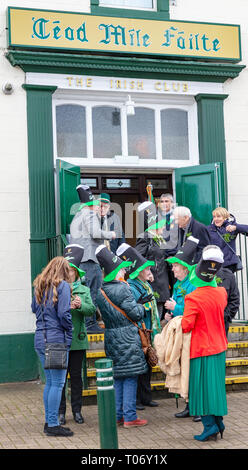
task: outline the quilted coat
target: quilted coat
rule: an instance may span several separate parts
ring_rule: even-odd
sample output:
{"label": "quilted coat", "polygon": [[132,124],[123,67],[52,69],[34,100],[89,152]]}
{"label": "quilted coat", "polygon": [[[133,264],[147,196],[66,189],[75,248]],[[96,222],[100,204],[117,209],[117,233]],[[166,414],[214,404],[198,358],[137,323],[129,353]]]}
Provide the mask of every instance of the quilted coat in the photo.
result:
{"label": "quilted coat", "polygon": [[[105,352],[107,357],[113,360],[113,372],[114,378],[130,377],[145,373],[147,372],[148,368],[142,348],[140,338],[137,327],[107,301],[100,290],[97,297],[97,304],[101,312],[105,326],[104,341]],[[135,323],[143,318],[144,313],[144,309],[142,305],[136,303],[129,286],[126,282],[118,281],[113,281],[109,282],[103,282],[102,288],[112,303],[121,308]]]}

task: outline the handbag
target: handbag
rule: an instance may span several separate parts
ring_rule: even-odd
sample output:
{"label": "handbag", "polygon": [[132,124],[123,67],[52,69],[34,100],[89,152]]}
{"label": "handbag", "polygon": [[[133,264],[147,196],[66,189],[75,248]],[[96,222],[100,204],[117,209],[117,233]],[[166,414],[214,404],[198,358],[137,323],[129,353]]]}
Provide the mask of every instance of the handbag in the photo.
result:
{"label": "handbag", "polygon": [[67,369],[68,365],[68,355],[67,346],[66,342],[62,343],[47,343],[44,315],[43,304],[41,307],[42,322],[43,324],[43,330],[45,345],[45,358],[44,369]]}
{"label": "handbag", "polygon": [[121,309],[112,302],[108,297],[105,292],[101,288],[101,293],[110,304],[117,310],[121,313],[131,322],[138,328],[138,330],[141,342],[142,349],[144,353],[147,363],[151,366],[149,367],[154,367],[157,365],[158,361],[158,357],[156,352],[151,343],[151,338],[150,334],[152,330],[147,329],[144,322],[142,322],[142,327],[141,327],[131,319],[128,316],[125,312],[125,311]]}
{"label": "handbag", "polygon": [[241,257],[241,256],[236,254],[236,253],[233,249],[224,239],[218,231],[217,229],[218,236],[219,235],[221,238],[236,256],[238,259],[237,263],[236,264],[236,271],[242,270],[243,268]]}

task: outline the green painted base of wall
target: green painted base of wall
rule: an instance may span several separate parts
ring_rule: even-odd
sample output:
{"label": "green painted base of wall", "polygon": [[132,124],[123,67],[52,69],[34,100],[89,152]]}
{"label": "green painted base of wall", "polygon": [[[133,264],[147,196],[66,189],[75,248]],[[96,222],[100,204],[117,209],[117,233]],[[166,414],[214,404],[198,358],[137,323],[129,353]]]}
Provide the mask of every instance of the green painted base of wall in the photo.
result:
{"label": "green painted base of wall", "polygon": [[0,383],[15,382],[27,381],[36,379],[39,375],[39,368],[37,356],[34,347],[34,334],[30,333],[31,334],[16,334],[0,335]]}

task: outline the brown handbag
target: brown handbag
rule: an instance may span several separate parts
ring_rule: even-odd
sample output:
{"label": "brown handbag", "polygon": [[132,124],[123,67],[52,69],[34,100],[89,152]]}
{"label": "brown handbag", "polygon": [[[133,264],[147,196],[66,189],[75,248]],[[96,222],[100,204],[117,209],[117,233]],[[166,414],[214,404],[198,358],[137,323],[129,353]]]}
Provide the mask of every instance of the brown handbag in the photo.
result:
{"label": "brown handbag", "polygon": [[108,297],[105,292],[101,288],[101,293],[110,304],[117,310],[121,313],[131,322],[138,328],[138,330],[141,341],[142,348],[147,362],[151,367],[155,367],[156,366],[158,362],[158,358],[155,350],[151,344],[151,335],[150,335],[152,330],[147,329],[144,322],[142,322],[142,328],[138,326],[138,324],[128,317],[124,310],[121,309],[112,302]]}

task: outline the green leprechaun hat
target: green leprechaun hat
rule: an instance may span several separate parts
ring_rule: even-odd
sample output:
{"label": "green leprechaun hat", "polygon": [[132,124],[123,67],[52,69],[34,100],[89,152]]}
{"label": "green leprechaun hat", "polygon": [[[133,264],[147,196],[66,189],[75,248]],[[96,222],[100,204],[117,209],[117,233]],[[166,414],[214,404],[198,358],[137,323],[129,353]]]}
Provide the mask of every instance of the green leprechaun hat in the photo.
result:
{"label": "green leprechaun hat", "polygon": [[104,281],[107,282],[114,280],[117,274],[120,270],[120,269],[129,267],[133,263],[130,261],[124,261],[116,255],[107,249],[106,245],[103,244],[98,246],[95,252],[97,260],[98,260],[100,267],[104,269],[105,274]]}
{"label": "green leprechaun hat", "polygon": [[149,266],[154,266],[156,262],[149,260],[148,260],[141,255],[137,250],[126,243],[122,243],[118,248],[116,252],[118,256],[119,256],[124,260],[131,261],[131,266],[129,270],[129,275],[130,279],[133,279],[137,277],[142,270]]}
{"label": "green leprechaun hat", "polygon": [[75,268],[78,272],[80,278],[82,278],[85,274],[85,272],[79,268],[84,252],[84,248],[80,245],[76,244],[71,244],[66,246],[64,250],[63,257],[68,261],[70,266]]}
{"label": "green leprechaun hat", "polygon": [[196,266],[195,265],[190,274],[189,280],[193,285],[197,287],[201,287],[210,286],[217,287],[216,275],[222,265],[224,261],[224,257],[223,253],[219,247],[215,245],[209,245],[203,249],[202,256],[200,260]]}
{"label": "green leprechaun hat", "polygon": [[197,265],[195,264],[194,263],[194,259],[197,248],[199,241],[199,239],[197,239],[192,236],[189,236],[183,246],[179,248],[176,254],[172,257],[166,259],[167,262],[171,264],[176,263],[178,263],[184,266],[190,271],[192,270],[193,266]]}

